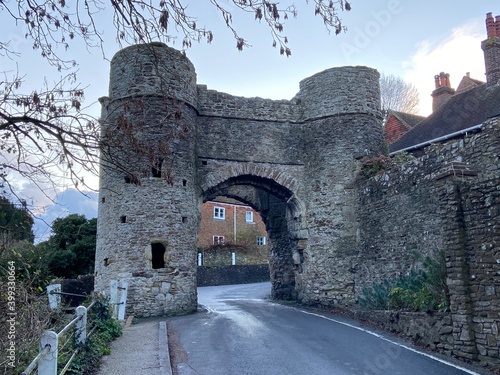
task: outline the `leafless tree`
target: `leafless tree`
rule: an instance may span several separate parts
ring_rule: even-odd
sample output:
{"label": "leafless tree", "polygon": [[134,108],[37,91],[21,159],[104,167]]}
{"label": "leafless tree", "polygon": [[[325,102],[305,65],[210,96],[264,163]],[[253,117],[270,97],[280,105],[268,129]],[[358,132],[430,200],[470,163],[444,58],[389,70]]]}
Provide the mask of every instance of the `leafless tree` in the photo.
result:
{"label": "leafless tree", "polygon": [[[169,43],[174,38],[181,38],[183,48],[191,47],[192,42],[205,41],[209,43],[214,39],[213,32],[202,24],[195,13],[199,0],[88,0],[84,1],[46,0],[0,0],[0,11],[5,20],[9,20],[18,28],[23,28],[26,39],[41,56],[44,64],[48,64],[58,71],[64,72],[65,78],[54,84],[48,82],[38,91],[23,92],[23,85],[28,78],[21,72],[0,72],[0,187],[15,196],[19,193],[11,180],[20,176],[43,188],[47,182],[54,184],[58,183],[54,169],[63,167],[75,185],[82,186],[84,172],[94,172],[99,151],[99,122],[85,113],[83,89],[76,78],[77,61],[67,57],[68,51],[78,43],[84,43],[85,47],[100,48],[104,55],[102,31],[104,27],[98,13],[110,14],[116,33],[116,38],[120,45],[158,41]],[[290,56],[291,52],[285,32],[286,19],[297,16],[297,10],[291,1],[243,0],[210,0],[211,5],[219,12],[229,30],[234,36],[237,49],[242,50],[251,44],[237,29],[232,20],[232,11],[239,11],[266,25],[271,32],[272,45],[284,56]],[[337,34],[345,30],[338,13],[352,9],[350,3],[343,0],[305,0],[328,29]],[[0,40],[0,58],[16,61],[23,58],[7,40]]]}
{"label": "leafless tree", "polygon": [[381,74],[380,82],[381,98],[381,103],[382,109],[385,114],[388,110],[392,110],[412,114],[417,114],[419,103],[419,94],[417,88],[410,83],[406,82],[401,78],[392,74],[389,75]]}

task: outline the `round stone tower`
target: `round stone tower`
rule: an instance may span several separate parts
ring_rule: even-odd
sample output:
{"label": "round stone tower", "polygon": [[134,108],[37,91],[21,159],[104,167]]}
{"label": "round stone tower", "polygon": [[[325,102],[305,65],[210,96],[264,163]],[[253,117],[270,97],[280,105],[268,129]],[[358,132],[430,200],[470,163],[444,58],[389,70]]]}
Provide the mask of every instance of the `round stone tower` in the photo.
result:
{"label": "round stone tower", "polygon": [[375,70],[364,66],[331,68],[300,81],[300,90],[294,100],[303,107],[301,119],[304,123],[302,137],[304,144],[304,170],[302,177],[305,188],[303,195],[296,193],[297,197],[303,200],[307,219],[307,245],[297,251],[301,255],[294,260],[299,265],[295,280],[298,299],[304,303],[331,305],[336,304],[348,305],[355,302],[354,279],[359,250],[358,235],[356,191],[356,179],[364,161],[382,153],[384,144],[380,106],[379,73]]}
{"label": "round stone tower", "polygon": [[195,155],[195,135],[197,92],[195,70],[190,61],[180,52],[160,43],[152,43],[129,47],[118,52],[111,61],[109,97],[101,98],[102,110],[102,148],[95,276],[96,290],[107,294],[111,280],[128,283],[127,312],[138,316],[181,314],[195,311],[197,307],[196,282],[196,243],[199,213],[195,187],[196,164]]}

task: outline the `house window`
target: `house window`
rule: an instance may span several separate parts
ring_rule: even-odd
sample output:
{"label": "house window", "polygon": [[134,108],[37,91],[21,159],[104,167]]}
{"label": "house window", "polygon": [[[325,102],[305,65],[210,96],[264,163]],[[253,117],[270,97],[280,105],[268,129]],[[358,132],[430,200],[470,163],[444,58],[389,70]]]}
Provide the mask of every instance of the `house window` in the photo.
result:
{"label": "house window", "polygon": [[253,212],[251,211],[246,211],[246,222],[249,223],[253,223]]}
{"label": "house window", "polygon": [[266,237],[262,236],[258,236],[257,239],[257,245],[266,245]]}
{"label": "house window", "polygon": [[213,244],[216,245],[223,245],[224,243],[224,236],[213,236]]}
{"label": "house window", "polygon": [[219,207],[214,207],[214,219],[224,220],[225,218],[225,208]]}

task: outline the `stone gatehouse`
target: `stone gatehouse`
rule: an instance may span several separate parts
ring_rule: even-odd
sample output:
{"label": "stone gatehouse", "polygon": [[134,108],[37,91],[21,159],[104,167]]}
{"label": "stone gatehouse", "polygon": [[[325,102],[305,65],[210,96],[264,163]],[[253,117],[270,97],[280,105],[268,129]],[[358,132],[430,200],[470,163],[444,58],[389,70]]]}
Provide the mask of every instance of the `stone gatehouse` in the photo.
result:
{"label": "stone gatehouse", "polygon": [[[111,279],[129,280],[129,310],[137,315],[179,314],[196,310],[196,247],[201,203],[220,195],[238,199],[258,211],[266,224],[273,298],[296,299],[308,303],[353,303],[355,299],[352,268],[357,262],[358,238],[355,180],[363,161],[380,154],[384,143],[380,123],[378,72],[367,67],[347,67],[330,69],[303,80],[298,94],[291,100],[276,101],[257,98],[248,99],[214,91],[197,84],[194,67],[182,53],[159,43],[129,47],[117,53],[112,60],[109,97],[102,98],[103,140],[126,139],[103,157],[101,174],[96,276],[97,289],[105,289]],[[145,156],[124,134],[127,130],[147,144],[152,146]],[[161,267],[152,267],[156,257],[161,257]],[[117,167],[119,160],[126,160],[126,168]],[[162,169],[156,164],[163,160]]]}
{"label": "stone gatehouse", "polygon": [[453,338],[446,349],[465,358],[488,358],[498,362],[500,318],[500,231],[499,227],[500,205],[500,122],[497,116],[475,132],[425,149],[425,155],[404,165],[393,165],[373,176],[362,176],[360,170],[366,161],[387,152],[382,131],[378,72],[366,67],[344,67],[325,70],[300,82],[300,90],[293,99],[280,101],[232,96],[197,84],[194,67],[182,53],[159,43],[129,47],[117,53],[111,63],[109,96],[102,98],[103,141],[95,280],[97,290],[105,291],[112,279],[129,281],[128,312],[139,316],[170,315],[196,311],[196,247],[202,202],[221,196],[237,199],[260,212],[268,232],[269,264],[273,299],[293,299],[306,304],[353,305],[362,287],[384,277],[405,274],[412,266],[411,252],[417,250],[430,255],[442,249],[446,252]]}

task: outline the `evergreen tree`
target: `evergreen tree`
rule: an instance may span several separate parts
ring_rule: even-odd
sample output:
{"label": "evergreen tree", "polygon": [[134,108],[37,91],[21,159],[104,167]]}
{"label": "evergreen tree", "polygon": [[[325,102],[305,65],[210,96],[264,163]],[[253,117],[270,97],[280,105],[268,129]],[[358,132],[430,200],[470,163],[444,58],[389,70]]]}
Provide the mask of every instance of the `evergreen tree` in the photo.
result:
{"label": "evergreen tree", "polygon": [[0,254],[5,250],[13,246],[13,244],[19,241],[25,241],[33,243],[34,239],[33,229],[32,231],[33,220],[32,218],[26,209],[17,207],[7,199],[4,197],[0,197]]}
{"label": "evergreen tree", "polygon": [[53,235],[46,241],[38,245],[41,254],[47,258],[48,265],[48,269],[54,276],[68,278],[74,278],[80,275],[89,274],[93,273],[96,243],[97,219],[93,219],[87,220],[84,215],[72,214],[64,218],[60,218],[55,220],[52,225]]}

